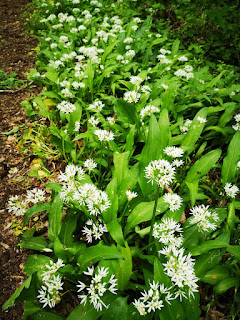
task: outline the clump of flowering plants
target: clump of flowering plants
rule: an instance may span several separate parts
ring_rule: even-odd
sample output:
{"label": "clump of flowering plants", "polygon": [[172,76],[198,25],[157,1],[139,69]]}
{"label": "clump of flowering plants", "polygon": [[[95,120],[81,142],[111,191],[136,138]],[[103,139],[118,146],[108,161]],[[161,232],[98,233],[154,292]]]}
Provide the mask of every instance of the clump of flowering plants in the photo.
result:
{"label": "clump of flowering plants", "polygon": [[[24,271],[29,277],[5,304],[4,310],[20,300],[25,300],[25,319],[74,319],[104,320],[121,317],[128,320],[149,319],[200,319],[199,286],[202,281],[213,285],[216,294],[238,286],[238,280],[230,269],[230,264],[224,264],[222,258],[228,251],[236,260],[240,257],[238,246],[231,239],[235,226],[239,222],[234,210],[239,209],[237,180],[239,176],[240,144],[239,129],[232,114],[237,108],[237,94],[229,96],[233,88],[215,90],[214,85],[223,86],[222,74],[214,77],[196,65],[190,53],[179,48],[179,41],[151,32],[152,22],[150,18],[143,21],[138,17],[132,17],[130,22],[114,14],[106,16],[104,9],[109,10],[109,3],[102,1],[61,0],[57,2],[43,1],[37,3],[41,7],[40,32],[40,50],[38,58],[38,70],[31,70],[30,77],[47,88],[40,96],[25,103],[27,114],[33,118],[46,117],[49,121],[49,134],[52,142],[61,152],[67,163],[63,172],[59,173],[58,181],[45,185],[51,196],[51,201],[45,202],[43,193],[29,192],[25,201],[13,196],[9,200],[8,210],[12,214],[24,214],[24,225],[36,214],[44,211],[48,227],[47,235],[40,235],[29,229],[21,238],[21,245],[36,252],[27,259]],[[118,0],[110,10],[121,10],[122,3]],[[217,147],[220,140],[227,147],[224,153]],[[219,178],[215,183],[211,177],[218,170]],[[218,101],[220,105],[215,107],[211,106],[213,101]]]}

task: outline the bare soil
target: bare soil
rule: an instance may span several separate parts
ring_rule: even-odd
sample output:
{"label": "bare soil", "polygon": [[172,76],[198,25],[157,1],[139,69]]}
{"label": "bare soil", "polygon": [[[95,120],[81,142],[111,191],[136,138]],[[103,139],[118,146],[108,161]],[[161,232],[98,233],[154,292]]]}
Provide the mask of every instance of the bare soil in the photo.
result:
{"label": "bare soil", "polygon": [[[40,92],[40,88],[33,86],[24,88],[14,93],[4,92],[0,92],[0,181],[0,229],[1,227],[0,238],[0,307],[9,298],[25,279],[22,270],[28,254],[28,250],[23,250],[17,246],[18,238],[14,234],[14,230],[12,226],[15,218],[9,214],[6,208],[9,196],[17,194],[19,195],[26,192],[26,189],[40,185],[37,180],[27,176],[29,168],[30,159],[23,156],[17,148],[16,139],[20,132],[18,132],[14,135],[3,135],[2,133],[17,127],[30,121],[20,106],[21,102]],[[20,17],[26,10],[25,6],[29,4],[30,0],[0,0],[0,66],[7,75],[13,72],[18,73],[20,79],[26,81],[26,75],[29,70],[34,67],[35,59],[34,49],[37,44],[37,40],[29,35],[24,25],[24,20]],[[23,304],[18,304],[5,312],[0,311],[0,319],[13,320],[22,319],[23,309]],[[18,173],[14,175],[9,174],[9,170],[14,167],[18,167]],[[18,90],[17,88],[12,90]]]}

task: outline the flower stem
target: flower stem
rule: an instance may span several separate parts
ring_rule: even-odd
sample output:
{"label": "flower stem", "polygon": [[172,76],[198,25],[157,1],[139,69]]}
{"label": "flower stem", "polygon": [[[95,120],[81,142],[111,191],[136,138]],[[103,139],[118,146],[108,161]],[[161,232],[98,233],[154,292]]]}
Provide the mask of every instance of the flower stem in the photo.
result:
{"label": "flower stem", "polygon": [[[155,221],[156,213],[157,206],[159,194],[159,189],[158,187],[157,192],[154,205],[153,211],[153,215],[151,221],[150,233],[149,238],[149,245],[152,244],[153,233],[153,229]],[[149,246],[148,253],[150,254],[152,250],[151,247],[152,246]]]}

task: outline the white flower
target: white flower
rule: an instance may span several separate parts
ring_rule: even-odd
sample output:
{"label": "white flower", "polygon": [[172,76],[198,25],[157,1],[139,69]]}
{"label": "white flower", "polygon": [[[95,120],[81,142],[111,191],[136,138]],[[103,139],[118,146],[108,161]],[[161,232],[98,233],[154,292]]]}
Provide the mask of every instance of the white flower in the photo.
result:
{"label": "white flower", "polygon": [[181,225],[175,221],[171,218],[161,219],[163,220],[159,223],[155,223],[153,229],[153,237],[158,239],[159,241],[160,242],[166,245],[173,245],[177,247],[180,247],[183,241],[183,237],[180,235],[175,235],[176,232],[181,234],[182,230]]}
{"label": "white flower", "polygon": [[[194,71],[193,70],[193,67],[191,65],[187,65],[184,67],[185,71],[190,72]],[[200,81],[200,80],[199,79],[199,81]]]}
{"label": "white flower", "polygon": [[124,93],[124,95],[123,99],[128,102],[131,103],[137,103],[139,100],[141,96],[140,93],[139,93],[135,91],[128,91]]}
{"label": "white flower", "polygon": [[135,192],[131,192],[130,190],[127,190],[126,193],[128,201],[130,201],[134,198],[138,196],[139,195]]}
{"label": "white flower", "polygon": [[[86,225],[91,225],[91,229],[86,226],[85,225],[82,232],[86,237],[86,239],[88,243],[92,243],[94,237],[95,240],[100,240],[103,234],[107,232],[107,228],[105,224],[102,224],[102,223],[101,219],[97,219],[99,220],[95,223],[94,224],[92,220],[88,220],[86,223]],[[90,223],[91,221],[91,224]]]}
{"label": "white flower", "polygon": [[80,128],[80,121],[76,121],[75,124],[74,128],[74,132],[79,132]]}
{"label": "white flower", "polygon": [[130,78],[130,82],[133,84],[137,85],[138,88],[139,86],[143,80],[143,79],[137,76],[131,76]]}
{"label": "white flower", "polygon": [[173,146],[171,147],[166,147],[163,151],[164,153],[173,158],[175,158],[182,157],[184,153],[183,149]]}
{"label": "white flower", "polygon": [[179,57],[178,60],[182,62],[188,61],[188,58],[187,57],[183,55],[184,56]]}
{"label": "white flower", "polygon": [[170,194],[172,193],[166,193],[164,196],[164,202],[168,203],[170,207],[170,211],[174,212],[175,211],[179,209],[180,209],[182,202],[182,198],[178,195],[176,193]]}
{"label": "white flower", "polygon": [[95,116],[91,116],[91,117],[88,121],[88,123],[95,127],[97,126],[100,121],[99,119],[94,117]]}
{"label": "white flower", "polygon": [[191,127],[192,122],[193,121],[189,119],[185,119],[187,120],[185,121],[183,126],[180,126],[180,131],[185,134],[188,132],[190,125]]}
{"label": "white flower", "polygon": [[143,119],[145,116],[149,116],[154,113],[159,113],[160,111],[160,109],[159,108],[152,105],[147,105],[145,108],[141,109],[140,113],[140,117]]}
{"label": "white flower", "polygon": [[76,106],[73,104],[67,101],[62,101],[61,103],[57,105],[57,109],[58,109],[64,113],[67,114],[74,112],[76,110]]}
{"label": "white flower", "polygon": [[147,85],[145,85],[141,87],[141,91],[144,93],[149,93],[153,90]]}
{"label": "white flower", "polygon": [[102,129],[98,129],[100,130],[96,130],[95,129],[94,134],[98,136],[98,138],[101,142],[104,141],[109,141],[114,140],[114,133],[111,131],[104,130]]}
{"label": "white flower", "polygon": [[110,125],[114,125],[115,123],[115,118],[113,117],[107,117],[107,121],[108,121]]}
{"label": "white flower", "polygon": [[91,171],[97,167],[97,163],[93,161],[95,160],[92,159],[87,159],[83,164],[83,166],[89,170],[90,171]]}
{"label": "white flower", "polygon": [[127,37],[126,39],[125,37],[124,43],[132,43],[133,42],[133,38],[129,37]]}
{"label": "white flower", "polygon": [[8,207],[7,205],[8,212],[13,214],[17,216],[19,216],[24,215],[27,210],[27,203],[24,201],[20,201],[19,196],[15,195],[16,196],[11,196],[8,201]]}
{"label": "white flower", "polygon": [[101,111],[105,105],[99,100],[96,101],[92,104],[89,105],[88,109],[99,113],[100,111],[101,113]]}
{"label": "white flower", "polygon": [[200,206],[196,206],[191,209],[190,210],[190,214],[194,216],[193,217],[189,219],[190,224],[197,224],[199,231],[201,231],[216,230],[217,226],[215,222],[219,220],[218,214],[215,212],[210,212],[212,211],[208,210],[209,206],[201,205]]}
{"label": "white flower", "polygon": [[199,116],[197,119],[197,121],[199,121],[201,123],[206,123],[207,121],[207,119]]}
{"label": "white flower", "polygon": [[225,184],[224,189],[227,195],[228,196],[232,198],[235,198],[238,192],[239,192],[239,188],[235,185],[233,185],[230,183],[226,183],[226,186]]}
{"label": "white flower", "polygon": [[25,198],[26,203],[32,202],[33,204],[37,204],[37,203],[45,201],[45,191],[40,189],[35,188],[31,190],[27,190],[27,194],[26,199]]}
{"label": "white flower", "polygon": [[100,268],[98,266],[97,271],[95,270],[93,265],[92,268],[88,268],[88,272],[84,272],[85,275],[88,275],[92,277],[89,286],[78,280],[79,284],[79,285],[76,286],[79,287],[78,292],[83,292],[83,294],[79,295],[78,298],[80,298],[82,304],[83,302],[84,306],[89,299],[90,304],[93,304],[94,308],[98,311],[101,311],[103,307],[108,308],[108,306],[103,302],[102,297],[103,297],[105,292],[109,291],[114,294],[116,294],[117,288],[116,289],[117,283],[117,281],[114,274],[112,274],[109,280],[103,279],[106,278],[109,272],[109,269],[104,267]]}
{"label": "white flower", "polygon": [[169,161],[160,159],[159,160],[155,160],[150,162],[148,166],[145,169],[145,173],[146,173],[145,177],[153,184],[154,181],[157,182],[158,186],[162,188],[163,188],[171,183],[172,183],[175,177],[175,168]]}

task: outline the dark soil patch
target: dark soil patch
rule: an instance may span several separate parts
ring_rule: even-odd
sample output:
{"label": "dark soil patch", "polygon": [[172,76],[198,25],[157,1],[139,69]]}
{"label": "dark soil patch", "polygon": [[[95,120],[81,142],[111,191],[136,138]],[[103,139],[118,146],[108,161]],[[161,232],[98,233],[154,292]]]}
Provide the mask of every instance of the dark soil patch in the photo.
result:
{"label": "dark soil patch", "polygon": [[[9,196],[19,194],[25,193],[27,188],[38,186],[39,182],[32,178],[25,176],[29,169],[30,159],[24,158],[19,151],[15,141],[17,135],[9,136],[0,134],[0,177],[1,181],[0,188],[0,226],[1,230],[0,237],[0,307],[9,298],[25,279],[22,270],[27,257],[28,251],[17,247],[18,238],[14,235],[14,231],[11,226],[15,218],[10,215],[6,209]],[[26,11],[25,5],[29,4],[32,1],[26,0],[1,0],[0,5],[0,66],[6,74],[17,72],[21,80],[26,80],[26,74],[30,68],[34,67],[34,49],[38,42],[26,32],[24,25],[24,20],[19,17]],[[21,108],[19,103],[40,92],[40,88],[32,86],[13,93],[0,93],[0,133],[5,132],[10,130],[23,124],[29,123],[29,119]],[[15,320],[22,319],[23,309],[22,304],[18,304],[5,312],[0,311],[0,319]],[[18,171],[17,175],[10,175],[9,170],[14,167],[18,167]]]}

